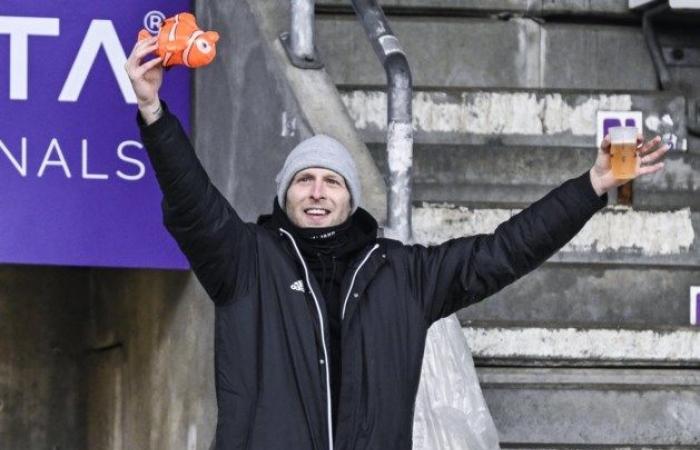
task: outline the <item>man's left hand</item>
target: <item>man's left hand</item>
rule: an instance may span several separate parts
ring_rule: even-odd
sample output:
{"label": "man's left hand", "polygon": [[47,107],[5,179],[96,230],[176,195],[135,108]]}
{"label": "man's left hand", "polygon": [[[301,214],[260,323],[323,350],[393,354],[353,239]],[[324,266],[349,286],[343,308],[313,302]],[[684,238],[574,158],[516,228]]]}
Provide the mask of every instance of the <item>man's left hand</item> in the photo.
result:
{"label": "man's left hand", "polygon": [[637,149],[636,168],[634,177],[630,179],[617,179],[613,176],[610,151],[611,149],[611,143],[609,135],[604,138],[599,148],[596,161],[590,172],[591,182],[597,195],[601,196],[610,189],[624,184],[637,177],[654,173],[663,169],[664,163],[659,161],[665,154],[669,148],[666,144],[659,146],[662,139],[658,136],[648,141],[644,142],[643,136],[640,132],[637,136]]}

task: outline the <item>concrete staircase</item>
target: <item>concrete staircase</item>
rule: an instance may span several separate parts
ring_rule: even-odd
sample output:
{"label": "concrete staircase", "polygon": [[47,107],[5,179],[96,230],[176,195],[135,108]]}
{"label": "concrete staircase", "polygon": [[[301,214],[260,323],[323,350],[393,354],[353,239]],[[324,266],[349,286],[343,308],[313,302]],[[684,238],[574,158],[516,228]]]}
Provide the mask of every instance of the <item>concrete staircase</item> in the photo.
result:
{"label": "concrete staircase", "polygon": [[[697,68],[677,68],[671,72],[683,88],[673,92],[659,92],[652,62],[643,39],[639,17],[628,10],[626,0],[589,1],[539,0],[386,0],[381,3],[411,62],[414,80],[415,176],[414,228],[417,241],[430,245],[452,237],[491,231],[495,226],[563,181],[589,169],[595,158],[595,119],[597,110],[642,110],[646,119],[668,116],[671,121],[647,120],[645,134],[671,134],[681,149],[668,156],[666,172],[634,183],[634,208],[611,206],[597,215],[571,243],[538,270],[480,304],[459,313],[504,448],[700,448],[700,329],[689,327],[689,287],[700,283],[700,256],[696,234],[699,229],[700,141],[685,131],[687,100],[700,92]],[[317,2],[318,47],[327,71],[336,84],[346,107],[381,170],[385,170],[385,77],[347,1],[323,0]],[[670,27],[660,36],[667,45],[686,45],[699,35]]]}

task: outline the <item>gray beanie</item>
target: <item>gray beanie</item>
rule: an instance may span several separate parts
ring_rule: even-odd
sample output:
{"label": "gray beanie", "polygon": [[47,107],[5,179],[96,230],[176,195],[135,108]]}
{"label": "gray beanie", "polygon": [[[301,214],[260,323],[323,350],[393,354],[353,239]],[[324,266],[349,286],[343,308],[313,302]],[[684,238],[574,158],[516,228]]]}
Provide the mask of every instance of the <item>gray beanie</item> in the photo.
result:
{"label": "gray beanie", "polygon": [[344,178],[351,196],[351,211],[355,211],[361,202],[361,188],[355,164],[349,152],[340,142],[326,135],[317,135],[299,143],[290,153],[276,178],[278,203],[283,210],[285,209],[286,193],[291,182],[296,173],[307,168],[315,167],[329,169],[339,174]]}

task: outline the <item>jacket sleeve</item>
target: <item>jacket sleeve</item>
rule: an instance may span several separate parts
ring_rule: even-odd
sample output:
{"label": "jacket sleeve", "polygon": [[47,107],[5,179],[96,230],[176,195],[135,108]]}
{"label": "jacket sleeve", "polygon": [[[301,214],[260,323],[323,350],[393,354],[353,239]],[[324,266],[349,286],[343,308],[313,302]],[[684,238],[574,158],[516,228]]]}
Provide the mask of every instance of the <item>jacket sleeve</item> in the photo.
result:
{"label": "jacket sleeve", "polygon": [[592,216],[596,212],[607,204],[607,193],[599,198],[593,189],[588,171],[579,177],[567,181],[539,200],[498,226],[494,233],[454,239],[433,247],[419,247],[415,249],[416,274],[419,278],[419,294],[428,324],[492,295],[501,289],[539,266],[575,236]]}
{"label": "jacket sleeve", "polygon": [[190,263],[195,274],[211,298],[216,303],[222,303],[233,296],[236,283],[246,279],[244,271],[246,265],[241,262],[253,260],[254,242],[253,231],[244,223],[221,193],[214,187],[196,155],[190,141],[177,118],[168,111],[167,105],[163,102],[164,115],[155,122],[147,126],[137,112],[137,119],[145,146],[163,196],[162,207],[164,224]]}

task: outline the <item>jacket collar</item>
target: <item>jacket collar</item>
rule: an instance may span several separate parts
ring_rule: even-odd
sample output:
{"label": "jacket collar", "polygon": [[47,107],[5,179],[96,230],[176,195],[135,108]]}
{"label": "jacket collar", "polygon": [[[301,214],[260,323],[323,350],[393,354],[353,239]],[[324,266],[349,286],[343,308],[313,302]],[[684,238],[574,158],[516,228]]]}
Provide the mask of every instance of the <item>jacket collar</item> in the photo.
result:
{"label": "jacket collar", "polygon": [[301,228],[292,223],[279,205],[276,198],[273,203],[273,213],[268,215],[261,215],[258,219],[258,225],[274,232],[283,229],[291,234],[305,257],[319,253],[330,255],[350,261],[356,258],[367,247],[374,244],[377,239],[378,225],[376,221],[366,210],[359,208],[351,215],[345,223],[333,227],[323,228]]}

